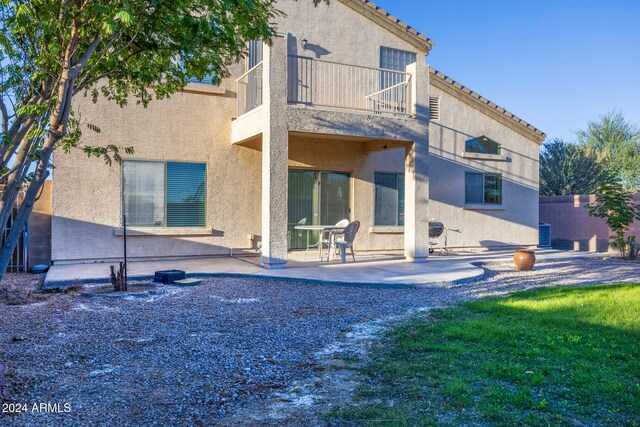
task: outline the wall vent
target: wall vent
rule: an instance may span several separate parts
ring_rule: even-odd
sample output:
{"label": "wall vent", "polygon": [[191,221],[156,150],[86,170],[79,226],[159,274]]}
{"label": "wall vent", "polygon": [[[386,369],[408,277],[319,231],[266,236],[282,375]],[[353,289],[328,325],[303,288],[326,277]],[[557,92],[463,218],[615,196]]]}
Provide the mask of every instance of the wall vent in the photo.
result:
{"label": "wall vent", "polygon": [[539,226],[539,247],[551,247],[551,225],[547,223],[540,223]]}
{"label": "wall vent", "polygon": [[430,120],[439,120],[440,118],[440,98],[436,96],[430,96],[429,99],[429,116]]}

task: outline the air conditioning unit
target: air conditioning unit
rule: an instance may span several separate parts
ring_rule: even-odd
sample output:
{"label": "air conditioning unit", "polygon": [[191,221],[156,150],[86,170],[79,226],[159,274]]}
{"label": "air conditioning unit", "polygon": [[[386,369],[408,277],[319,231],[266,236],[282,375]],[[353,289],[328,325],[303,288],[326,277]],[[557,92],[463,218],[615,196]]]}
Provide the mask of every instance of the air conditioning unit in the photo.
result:
{"label": "air conditioning unit", "polygon": [[540,223],[539,226],[539,247],[551,247],[551,224],[545,223]]}

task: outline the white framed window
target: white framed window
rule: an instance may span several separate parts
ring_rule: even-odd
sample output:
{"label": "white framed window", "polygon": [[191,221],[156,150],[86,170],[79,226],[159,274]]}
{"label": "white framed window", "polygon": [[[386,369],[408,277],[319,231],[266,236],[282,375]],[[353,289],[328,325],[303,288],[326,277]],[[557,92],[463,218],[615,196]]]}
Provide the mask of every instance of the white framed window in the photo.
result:
{"label": "white framed window", "polygon": [[396,72],[406,72],[406,67],[411,64],[415,63],[417,60],[417,54],[413,52],[396,49],[385,47],[380,47],[380,68],[385,70],[396,71],[394,72],[381,72],[380,77],[380,85],[381,89],[384,89],[392,87],[404,81],[404,77]]}
{"label": "white framed window", "polygon": [[374,225],[379,226],[399,226],[404,225],[404,192],[404,174],[400,173],[396,173],[376,172],[374,180],[375,182],[375,210]]}
{"label": "white framed window", "polygon": [[380,48],[380,68],[397,71],[405,72],[407,66],[416,62],[417,60],[417,56],[416,52],[407,51],[385,47],[384,46]]}
{"label": "white framed window", "polygon": [[465,175],[465,204],[502,205],[502,175],[494,173],[485,173],[467,172]]}
{"label": "white framed window", "polygon": [[123,224],[125,215],[127,226],[150,227],[204,227],[206,220],[206,163],[173,162],[166,161],[124,160],[122,164],[122,184]]}

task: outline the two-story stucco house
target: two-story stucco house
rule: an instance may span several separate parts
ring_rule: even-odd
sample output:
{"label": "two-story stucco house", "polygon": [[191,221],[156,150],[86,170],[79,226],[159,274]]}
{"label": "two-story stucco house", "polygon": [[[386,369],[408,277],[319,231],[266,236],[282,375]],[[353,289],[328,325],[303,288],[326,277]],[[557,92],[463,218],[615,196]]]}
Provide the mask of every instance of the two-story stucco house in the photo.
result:
{"label": "two-story stucco house", "polygon": [[262,266],[273,269],[285,265],[290,250],[305,246],[307,236],[295,229],[296,224],[333,224],[345,218],[362,222],[355,243],[357,251],[403,250],[408,261],[424,261],[428,256],[428,221],[433,219],[443,222],[449,229],[447,245],[452,248],[490,248],[537,245],[538,238],[538,173],[539,147],[545,137],[541,131],[426,64],[434,42],[366,0],[336,0],[315,8],[309,0],[282,0],[277,6],[287,14],[277,20],[280,34],[270,46],[257,41],[249,44],[247,60],[235,67],[234,76],[216,87],[195,81],[170,99],[151,103],[147,109],[133,105],[121,108],[112,103],[78,98],[77,109],[83,120],[98,125],[103,131],[90,142],[134,147],[135,153],[111,168],[97,161],[89,166],[82,153],[54,155],[52,257],[54,263],[111,260],[122,257],[123,216],[127,215],[129,257],[150,259],[226,255],[238,249],[261,247]]}

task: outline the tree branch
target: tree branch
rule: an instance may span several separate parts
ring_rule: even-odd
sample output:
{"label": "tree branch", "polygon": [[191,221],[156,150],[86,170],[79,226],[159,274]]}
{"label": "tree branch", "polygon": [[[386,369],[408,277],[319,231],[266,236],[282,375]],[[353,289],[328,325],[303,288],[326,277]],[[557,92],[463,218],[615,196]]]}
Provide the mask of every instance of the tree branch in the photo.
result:
{"label": "tree branch", "polygon": [[86,80],[80,82],[75,88],[73,92],[73,96],[79,93],[86,88],[88,88],[98,81],[103,79],[117,74],[117,70],[111,70],[102,74]]}
{"label": "tree branch", "polygon": [[36,120],[32,118],[28,119],[17,133],[11,137],[12,144],[6,144],[1,146],[0,151],[0,169],[4,169],[8,163],[11,158],[19,148],[21,146],[15,141],[20,141],[20,144],[24,138],[36,122]]}
{"label": "tree branch", "polygon": [[84,54],[69,70],[69,78],[75,78],[80,71],[87,63],[97,48],[100,43],[103,39],[100,35],[96,35]]}
{"label": "tree branch", "polygon": [[0,94],[0,109],[2,116],[1,130],[2,134],[6,137],[8,133],[8,129],[9,115],[4,101],[4,97]]}

